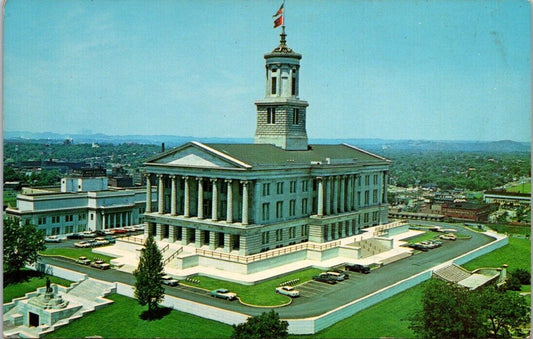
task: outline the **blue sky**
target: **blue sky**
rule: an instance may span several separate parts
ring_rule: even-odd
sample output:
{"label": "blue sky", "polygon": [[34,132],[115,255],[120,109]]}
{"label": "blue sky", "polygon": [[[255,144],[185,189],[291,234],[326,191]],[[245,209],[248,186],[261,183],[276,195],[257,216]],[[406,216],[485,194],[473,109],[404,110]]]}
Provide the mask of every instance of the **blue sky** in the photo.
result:
{"label": "blue sky", "polygon": [[[145,135],[164,134],[203,137],[254,137],[256,119],[254,101],[264,97],[265,76],[263,55],[278,45],[280,29],[272,29],[273,16],[282,1],[238,0],[9,0],[5,6],[4,33],[4,130],[18,131],[70,133],[141,134]],[[287,0],[285,21],[288,45],[301,55],[300,98],[309,102],[307,113],[307,131],[310,138],[364,138],[462,140],[500,140],[531,141],[531,12],[527,0],[450,0],[367,0]]]}

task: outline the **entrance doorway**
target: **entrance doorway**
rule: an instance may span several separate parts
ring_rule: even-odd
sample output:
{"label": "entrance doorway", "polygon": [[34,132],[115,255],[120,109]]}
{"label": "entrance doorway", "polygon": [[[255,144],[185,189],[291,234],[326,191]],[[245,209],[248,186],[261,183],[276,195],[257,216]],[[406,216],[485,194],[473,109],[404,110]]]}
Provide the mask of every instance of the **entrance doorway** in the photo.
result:
{"label": "entrance doorway", "polygon": [[39,325],[39,315],[32,312],[29,312],[29,326],[32,327],[38,327]]}

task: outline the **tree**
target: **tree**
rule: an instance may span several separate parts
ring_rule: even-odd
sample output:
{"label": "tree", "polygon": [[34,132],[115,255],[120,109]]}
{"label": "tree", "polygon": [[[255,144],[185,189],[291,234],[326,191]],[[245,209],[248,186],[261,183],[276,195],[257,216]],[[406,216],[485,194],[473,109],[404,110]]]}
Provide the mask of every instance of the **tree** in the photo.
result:
{"label": "tree", "polygon": [[422,308],[415,313],[409,318],[410,322],[409,328],[418,335],[425,338],[473,338],[483,336],[484,332],[483,320],[481,312],[482,308],[474,294],[467,290],[439,280],[433,279],[427,282],[423,293]]}
{"label": "tree", "polygon": [[161,283],[163,274],[163,270],[162,255],[152,235],[149,234],[141,254],[138,267],[133,273],[136,280],[134,294],[141,306],[148,304],[148,317],[150,318],[154,316],[159,304],[164,299],[164,288]]}
{"label": "tree", "polygon": [[17,219],[3,218],[3,244],[4,248],[3,259],[3,270],[5,275],[6,281],[13,281],[17,279],[20,271],[25,265],[31,264],[37,261],[40,252],[46,249],[44,238],[44,231],[37,229],[34,225],[28,224],[23,224]]}
{"label": "tree", "polygon": [[288,322],[280,320],[279,315],[272,310],[269,313],[265,312],[259,315],[248,318],[246,322],[238,325],[233,325],[234,331],[231,338],[238,339],[253,339],[288,338]]}
{"label": "tree", "polygon": [[515,292],[509,291],[500,291],[493,286],[489,286],[484,288],[479,292],[481,301],[483,306],[483,312],[485,316],[485,325],[491,337],[511,337],[514,331],[520,327],[529,323],[529,307],[524,297]]}

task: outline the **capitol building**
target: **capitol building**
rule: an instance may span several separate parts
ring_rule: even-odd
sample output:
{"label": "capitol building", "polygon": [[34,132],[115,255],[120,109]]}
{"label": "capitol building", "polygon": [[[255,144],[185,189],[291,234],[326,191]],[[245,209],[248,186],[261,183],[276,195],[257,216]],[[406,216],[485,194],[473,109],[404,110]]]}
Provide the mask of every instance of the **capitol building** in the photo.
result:
{"label": "capitol building", "polygon": [[[265,98],[256,101],[257,122],[253,144],[206,144],[193,141],[162,153],[145,162],[146,190],[145,235],[152,234],[160,243],[165,242],[177,249],[172,259],[181,270],[198,265],[247,273],[304,258],[313,250],[323,253],[340,245],[340,240],[356,236],[368,227],[386,224],[388,215],[387,190],[389,160],[348,144],[309,144],[306,127],[308,101],[300,99],[299,88],[300,61],[302,56],[288,47],[283,26],[279,46],[264,56],[266,63],[266,81]],[[157,199],[152,201],[151,194],[155,189]]]}

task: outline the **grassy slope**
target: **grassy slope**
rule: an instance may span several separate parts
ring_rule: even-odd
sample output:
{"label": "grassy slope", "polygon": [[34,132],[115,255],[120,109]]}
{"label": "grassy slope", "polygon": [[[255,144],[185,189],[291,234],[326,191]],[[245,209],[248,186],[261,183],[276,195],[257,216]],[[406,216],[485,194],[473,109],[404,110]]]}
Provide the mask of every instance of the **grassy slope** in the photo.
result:
{"label": "grassy slope", "polygon": [[232,326],[198,317],[185,313],[173,310],[161,318],[153,320],[143,320],[139,317],[147,308],[147,306],[140,306],[136,300],[116,294],[107,297],[116,302],[96,312],[93,312],[74,322],[53,332],[49,337],[58,338],[71,338],[76,337],[80,338],[97,335],[106,338],[153,338],[157,337],[166,338],[223,338],[230,337],[232,332]]}
{"label": "grassy slope", "polygon": [[[36,273],[38,272],[28,271],[28,276],[27,280],[20,283],[15,284],[11,284],[4,286],[3,291],[3,303],[9,302],[14,298],[21,297],[25,295],[26,293],[35,291],[38,287],[44,287],[46,284],[46,275],[41,276]],[[71,282],[67,280],[53,276],[49,276],[51,283],[55,283],[66,287],[70,286]]]}
{"label": "grassy slope", "polygon": [[301,283],[312,279],[312,276],[316,275],[321,272],[321,270],[315,269],[308,269],[289,274],[285,276],[272,279],[260,283],[253,286],[248,286],[236,283],[228,282],[201,276],[193,277],[201,282],[198,286],[190,283],[184,282],[193,286],[200,287],[209,290],[213,290],[219,288],[225,288],[236,293],[242,302],[253,305],[270,306],[283,305],[290,301],[289,297],[275,293],[275,288],[284,282],[299,278]]}
{"label": "grassy slope", "polygon": [[471,270],[483,267],[500,267],[504,264],[508,264],[510,271],[520,268],[530,271],[531,269],[531,244],[530,240],[510,237],[508,245],[473,260],[463,265],[466,269]]}
{"label": "grassy slope", "polygon": [[101,254],[93,253],[91,248],[49,248],[40,254],[47,255],[56,255],[68,257],[74,259],[76,259],[81,256],[85,256],[92,260],[95,258],[100,258],[108,262],[114,258]]}

